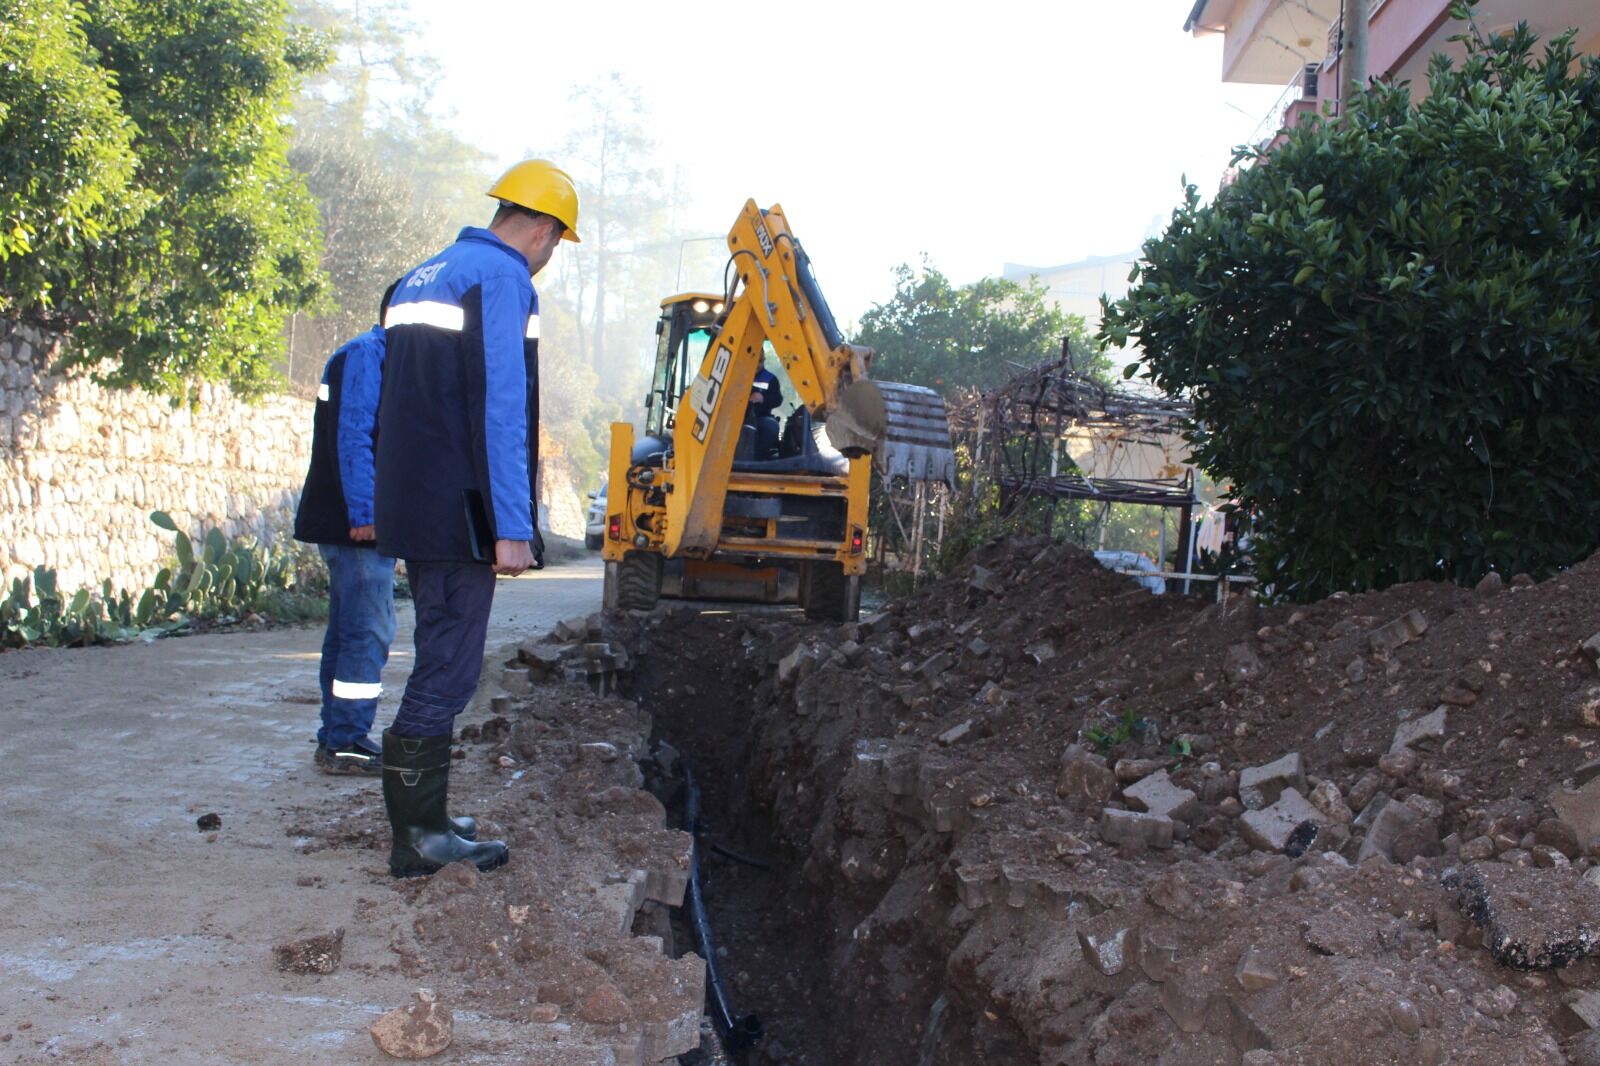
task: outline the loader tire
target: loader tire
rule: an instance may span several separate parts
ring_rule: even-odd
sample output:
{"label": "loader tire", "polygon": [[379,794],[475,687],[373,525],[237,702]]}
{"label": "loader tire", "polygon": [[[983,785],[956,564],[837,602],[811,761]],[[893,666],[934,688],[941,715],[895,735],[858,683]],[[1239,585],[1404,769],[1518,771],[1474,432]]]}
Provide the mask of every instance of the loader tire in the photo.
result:
{"label": "loader tire", "polygon": [[617,607],[624,610],[650,611],[656,607],[660,597],[662,578],[662,556],[652,552],[635,552],[626,553],[618,568],[617,577]]}
{"label": "loader tire", "polygon": [[841,564],[834,562],[813,562],[808,564],[802,579],[801,601],[808,619],[818,621],[849,622],[856,621],[859,613],[859,576],[845,574]]}

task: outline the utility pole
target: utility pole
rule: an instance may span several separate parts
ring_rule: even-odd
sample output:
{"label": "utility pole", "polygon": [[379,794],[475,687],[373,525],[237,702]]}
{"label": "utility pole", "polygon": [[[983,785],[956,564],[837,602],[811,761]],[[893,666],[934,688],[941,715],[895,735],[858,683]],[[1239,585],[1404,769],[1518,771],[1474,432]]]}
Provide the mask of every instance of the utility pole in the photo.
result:
{"label": "utility pole", "polygon": [[1343,0],[1343,52],[1340,65],[1343,83],[1340,88],[1341,94],[1341,115],[1349,115],[1348,102],[1366,88],[1368,77],[1368,52],[1369,0]]}

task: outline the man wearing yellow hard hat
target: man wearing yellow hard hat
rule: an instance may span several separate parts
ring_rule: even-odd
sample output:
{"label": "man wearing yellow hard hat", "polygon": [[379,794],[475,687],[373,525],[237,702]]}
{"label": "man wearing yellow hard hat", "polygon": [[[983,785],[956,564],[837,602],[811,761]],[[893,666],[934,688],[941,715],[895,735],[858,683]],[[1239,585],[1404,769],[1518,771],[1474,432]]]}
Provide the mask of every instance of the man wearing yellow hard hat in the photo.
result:
{"label": "man wearing yellow hard hat", "polygon": [[422,876],[463,858],[488,871],[506,862],[509,850],[501,841],[480,841],[449,818],[446,805],[453,721],[477,688],[496,575],[513,576],[543,565],[535,493],[537,466],[539,301],[531,278],[547,264],[560,240],[578,241],[578,196],[570,176],[547,160],[527,160],[511,168],[487,192],[500,203],[487,228],[464,227],[454,244],[404,275],[389,293],[382,312],[387,345],[379,412],[374,513],[378,551],[405,561],[416,610],[414,665],[394,721],[382,738],[383,792],[393,834],[389,870],[396,877]]}

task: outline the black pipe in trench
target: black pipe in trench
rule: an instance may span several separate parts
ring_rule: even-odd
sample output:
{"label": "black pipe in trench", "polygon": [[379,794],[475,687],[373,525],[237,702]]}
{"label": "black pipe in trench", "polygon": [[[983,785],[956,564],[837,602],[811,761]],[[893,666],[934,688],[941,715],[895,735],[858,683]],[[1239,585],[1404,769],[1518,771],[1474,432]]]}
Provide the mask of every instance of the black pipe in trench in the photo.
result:
{"label": "black pipe in trench", "polygon": [[713,1023],[730,1051],[752,1046],[762,1038],[762,1024],[754,1013],[738,1019],[734,1016],[720,968],[713,935],[701,888],[698,837],[699,791],[690,770],[684,765],[683,770],[686,789],[685,820],[686,829],[691,835],[691,845],[687,899],[697,947],[706,963],[708,989]]}

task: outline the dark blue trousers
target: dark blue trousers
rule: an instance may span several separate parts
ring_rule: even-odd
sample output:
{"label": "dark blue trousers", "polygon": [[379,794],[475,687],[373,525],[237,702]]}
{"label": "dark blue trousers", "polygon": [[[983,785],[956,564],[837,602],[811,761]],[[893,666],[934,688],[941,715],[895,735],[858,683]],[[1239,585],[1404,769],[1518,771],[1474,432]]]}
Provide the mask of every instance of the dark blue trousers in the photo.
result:
{"label": "dark blue trousers", "polygon": [[373,724],[381,690],[381,676],[396,629],[393,590],[395,560],[369,548],[322,544],[319,549],[329,571],[329,617],[321,654],[320,675],[322,694],[321,726],[317,735],[318,744],[341,751],[366,738]]}
{"label": "dark blue trousers", "polygon": [[486,634],[496,579],[491,566],[481,563],[407,562],[406,567],[415,607],[414,665],[390,732],[403,737],[437,737],[451,734],[455,716],[466,707],[475,692],[482,667]]}

